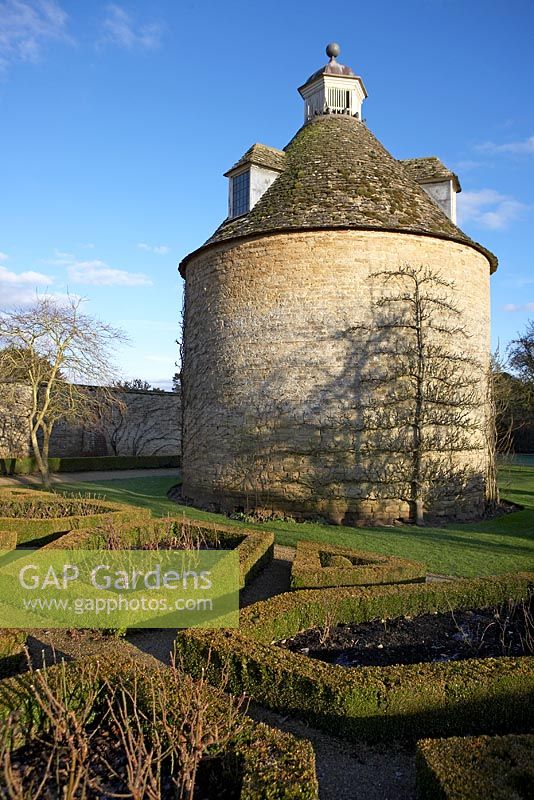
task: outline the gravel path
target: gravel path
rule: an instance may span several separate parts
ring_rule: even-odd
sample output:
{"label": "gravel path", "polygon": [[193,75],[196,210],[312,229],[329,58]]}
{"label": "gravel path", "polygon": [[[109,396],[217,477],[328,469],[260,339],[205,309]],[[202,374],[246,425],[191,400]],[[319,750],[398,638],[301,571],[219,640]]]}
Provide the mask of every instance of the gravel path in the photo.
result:
{"label": "gravel path", "polygon": [[[292,717],[286,717],[256,704],[251,704],[248,712],[252,718],[311,742],[315,751],[320,800],[415,800],[415,776],[414,755],[395,746],[369,746],[362,742],[350,743],[326,734]],[[56,631],[46,635],[39,631],[28,642],[34,664],[42,664],[43,650],[49,663],[61,657],[71,660],[110,649],[110,638],[97,633]],[[245,606],[290,590],[291,563],[295,554],[294,548],[275,545],[273,562],[262,571],[242,592],[240,605]],[[135,631],[127,636],[127,642],[120,643],[140,658],[152,657],[165,664],[169,664],[177,629]],[[99,480],[123,477],[114,472],[110,478],[104,478],[102,473],[97,473]],[[163,474],[164,470],[149,470],[150,475]],[[73,473],[57,478],[75,479]],[[55,657],[52,652],[52,641]]]}
{"label": "gravel path", "polygon": [[[251,704],[248,711],[250,716],[271,726],[291,733],[312,743],[315,751],[320,800],[412,800],[415,796],[415,768],[413,755],[395,747],[371,747],[363,743],[351,743],[335,738],[291,717],[285,717],[256,704]],[[295,556],[295,548],[275,545],[273,562],[242,592],[241,605],[244,606],[290,590],[291,563]]]}
{"label": "gravel path", "polygon": [[[364,743],[349,743],[322,732],[294,718],[282,716],[257,704],[251,704],[248,711],[252,718],[311,742],[315,751],[320,800],[413,800],[415,796],[415,770],[413,754],[391,746],[369,746]],[[295,548],[275,545],[273,562],[260,573],[241,594],[241,605],[245,606],[289,590],[290,584],[291,563],[295,555]],[[137,631],[127,638],[131,645],[165,663],[169,663],[176,631]]]}
{"label": "gravel path", "polygon": [[413,754],[396,747],[386,746],[369,746],[362,742],[353,743],[344,741],[317,730],[293,718],[283,716],[252,703],[247,712],[252,718],[311,742],[315,751],[320,800],[413,800],[415,796],[415,762]]}
{"label": "gravel path", "polygon": [[240,602],[241,607],[247,606],[259,601],[268,599],[273,596],[290,590],[291,564],[295,556],[295,548],[275,545],[274,550],[274,557],[272,563],[265,568],[241,593]]}

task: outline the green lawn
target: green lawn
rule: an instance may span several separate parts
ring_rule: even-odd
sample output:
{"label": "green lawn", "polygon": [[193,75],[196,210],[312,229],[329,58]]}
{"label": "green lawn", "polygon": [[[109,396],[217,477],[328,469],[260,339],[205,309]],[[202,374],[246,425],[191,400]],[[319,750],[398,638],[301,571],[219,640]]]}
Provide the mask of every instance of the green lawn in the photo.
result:
{"label": "green lawn", "polygon": [[[299,538],[353,547],[359,549],[407,557],[423,562],[430,572],[467,577],[496,574],[521,570],[534,571],[534,458],[522,460],[519,465],[502,466],[500,477],[503,497],[523,505],[524,510],[489,521],[472,524],[454,524],[445,528],[385,527],[361,529],[313,523],[277,522],[248,526],[275,531],[278,544],[295,545]],[[155,516],[186,514],[190,518],[232,524],[231,519],[178,505],[166,499],[166,493],[176,480],[171,477],[149,477],[65,485],[62,489],[95,493],[113,500],[149,508]]]}

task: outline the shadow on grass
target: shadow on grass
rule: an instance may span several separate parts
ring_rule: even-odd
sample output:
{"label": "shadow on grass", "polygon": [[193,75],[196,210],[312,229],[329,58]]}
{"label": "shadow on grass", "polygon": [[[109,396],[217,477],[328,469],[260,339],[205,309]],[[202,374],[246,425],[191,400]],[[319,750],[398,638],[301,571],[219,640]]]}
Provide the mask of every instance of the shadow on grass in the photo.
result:
{"label": "shadow on grass", "polygon": [[[335,544],[409,558],[422,562],[432,572],[469,577],[479,574],[495,574],[517,570],[534,570],[534,546],[530,544],[534,531],[534,509],[529,506],[529,495],[534,495],[534,469],[523,468],[513,472],[514,487],[502,492],[511,499],[525,498],[527,509],[476,523],[454,524],[444,528],[407,526],[367,528],[353,528],[310,522],[279,521],[260,524],[244,522],[176,503],[167,498],[167,491],[178,482],[175,476],[122,479],[89,483],[64,484],[58,489],[67,493],[87,493],[149,509],[155,517],[175,516],[260,530],[270,530],[275,533],[277,543],[294,546],[299,539]],[[527,484],[524,492],[518,484],[519,478]]]}
{"label": "shadow on grass", "polygon": [[90,483],[62,484],[58,491],[70,494],[76,494],[80,493],[93,495],[113,501],[125,503],[142,508],[148,509],[156,516],[177,516],[177,505],[167,498],[167,493],[172,486],[176,485],[177,481],[175,476],[167,477],[153,477],[130,479],[121,479]]}

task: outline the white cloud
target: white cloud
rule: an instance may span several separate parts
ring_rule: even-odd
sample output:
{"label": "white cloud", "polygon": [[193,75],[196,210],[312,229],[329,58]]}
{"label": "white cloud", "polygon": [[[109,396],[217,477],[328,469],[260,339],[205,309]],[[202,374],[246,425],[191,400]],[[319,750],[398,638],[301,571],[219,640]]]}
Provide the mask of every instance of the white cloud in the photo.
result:
{"label": "white cloud", "polygon": [[141,250],[147,252],[151,252],[160,255],[165,255],[170,252],[170,248],[165,245],[150,245],[146,243],[138,243],[137,247]]}
{"label": "white cloud", "polygon": [[496,154],[534,155],[534,136],[530,136],[523,140],[501,144],[497,144],[492,142],[487,142],[477,145],[475,149],[481,152],[486,152]]}
{"label": "white cloud", "polygon": [[48,41],[73,41],[67,32],[67,23],[68,17],[56,0],[3,0],[0,4],[0,70],[4,70],[11,64],[17,62],[36,62],[39,58],[43,45]]}
{"label": "white cloud", "polygon": [[25,305],[31,303],[35,298],[38,287],[48,286],[53,282],[53,278],[38,272],[31,271],[27,271],[20,273],[13,272],[0,265],[0,295],[2,299],[2,306],[7,307],[15,305]]}
{"label": "white cloud", "polygon": [[139,368],[135,374],[131,373],[125,375],[126,379],[131,380],[138,378],[145,380],[152,386],[155,388],[159,388],[169,392],[173,390],[173,385],[172,378],[166,377],[165,378],[159,377],[152,377],[151,373],[145,370],[141,364]]}
{"label": "white cloud", "polygon": [[173,384],[172,380],[166,379],[155,379],[151,381],[152,385],[165,391],[173,391]]}
{"label": "white cloud", "polygon": [[30,271],[26,271],[18,274],[8,270],[4,267],[0,265],[0,280],[2,283],[19,284],[26,284],[30,283],[36,285],[46,285],[54,281],[52,278],[41,273]]}
{"label": "white cloud", "polygon": [[46,259],[42,259],[42,263],[57,266],[67,266],[77,259],[74,254],[62,251],[56,248],[54,250],[54,257]]}
{"label": "white cloud", "polygon": [[506,304],[503,308],[504,311],[509,312],[534,312],[534,302],[528,302],[524,304]]}
{"label": "white cloud", "polygon": [[144,24],[136,24],[132,16],[121,6],[117,4],[109,4],[107,8],[107,13],[103,23],[103,31],[102,42],[114,44],[125,49],[153,49],[159,46],[163,31],[162,26],[156,23]]}
{"label": "white cloud", "polygon": [[459,225],[469,222],[473,222],[489,229],[501,230],[507,227],[509,223],[518,218],[526,208],[524,204],[507,195],[502,194],[492,189],[483,189],[474,191],[464,191],[457,196]]}
{"label": "white cloud", "polygon": [[4,253],[5,252],[0,252],[0,262],[8,260],[9,257],[8,254]]}
{"label": "white cloud", "polygon": [[87,261],[76,261],[68,267],[69,280],[74,283],[97,286],[126,286],[131,287],[152,285],[152,281],[145,275],[140,273],[132,273],[125,270],[117,269],[111,267],[105,262],[99,259]]}
{"label": "white cloud", "polygon": [[514,285],[521,287],[534,284],[534,277],[530,277],[530,275],[534,275],[534,271],[529,272],[529,276],[529,277],[525,277],[521,276],[514,281]]}

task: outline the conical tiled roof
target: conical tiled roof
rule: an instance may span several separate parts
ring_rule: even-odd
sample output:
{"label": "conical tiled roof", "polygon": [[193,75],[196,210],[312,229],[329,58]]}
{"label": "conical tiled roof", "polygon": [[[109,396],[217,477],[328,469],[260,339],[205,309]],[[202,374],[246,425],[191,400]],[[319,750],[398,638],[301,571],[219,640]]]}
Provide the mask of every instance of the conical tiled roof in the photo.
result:
{"label": "conical tiled roof", "polygon": [[[302,127],[285,149],[286,155],[285,168],[248,214],[224,222],[204,246],[248,236],[295,230],[344,228],[348,229],[381,230],[420,234],[445,238],[472,246],[487,256],[493,272],[497,265],[496,257],[461,231],[417,183],[409,169],[405,167],[386,150],[361,121],[345,115],[326,115],[317,117]],[[182,262],[182,270],[193,253]]]}

